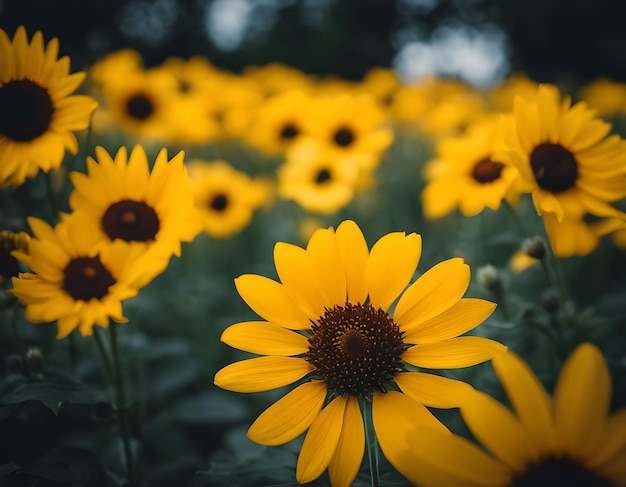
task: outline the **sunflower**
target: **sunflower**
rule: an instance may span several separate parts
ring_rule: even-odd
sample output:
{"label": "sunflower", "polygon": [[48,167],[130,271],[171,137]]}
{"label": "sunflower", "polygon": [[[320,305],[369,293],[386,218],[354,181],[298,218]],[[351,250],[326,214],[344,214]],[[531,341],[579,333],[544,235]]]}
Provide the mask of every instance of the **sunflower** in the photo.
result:
{"label": "sunflower", "polygon": [[204,233],[213,238],[228,238],[239,232],[251,222],[255,210],[269,203],[271,198],[270,187],[264,181],[251,179],[247,174],[237,170],[224,161],[207,162],[195,159],[188,164],[189,172],[192,182],[192,194],[201,215]]}
{"label": "sunflower", "polygon": [[490,117],[472,125],[464,135],[442,139],[436,144],[436,157],[426,163],[424,174],[427,184],[422,194],[424,214],[429,218],[439,218],[448,214],[458,207],[464,216],[475,216],[486,208],[498,210],[505,197],[512,202],[516,201],[520,193],[520,187],[515,184],[518,175],[515,167],[497,159],[497,155],[502,148],[500,117]]}
{"label": "sunflower", "polygon": [[624,115],[626,112],[626,84],[624,83],[615,81],[605,77],[598,77],[581,88],[580,93],[580,99],[586,102],[591,109],[595,110],[598,115],[610,117]]}
{"label": "sunflower", "polygon": [[246,142],[266,156],[282,154],[305,134],[305,124],[315,100],[306,92],[293,90],[276,95],[268,99],[257,108],[245,137]]}
{"label": "sunflower", "polygon": [[67,56],[57,59],[59,46],[58,41],[55,37],[44,47],[43,34],[37,30],[29,44],[25,27],[19,26],[12,40],[0,28],[0,161],[0,187],[19,186],[28,178],[34,177],[40,169],[46,172],[58,168],[62,163],[65,151],[76,154],[78,149],[78,143],[73,131],[86,129],[89,125],[91,116],[97,106],[97,102],[89,96],[76,95],[70,96],[84,80],[86,73],[80,72],[69,74],[70,60]]}
{"label": "sunflower", "polygon": [[582,101],[572,106],[568,97],[561,99],[558,89],[551,85],[539,85],[536,97],[532,98],[515,97],[513,115],[508,118],[504,131],[504,139],[508,149],[503,156],[518,169],[522,180],[531,193],[536,210],[540,215],[553,214],[559,223],[565,219],[579,219],[588,213],[599,217],[624,216],[610,204],[626,197],[626,176],[623,171],[626,166],[626,143],[616,134],[607,136],[611,128],[610,124],[600,119]]}
{"label": "sunflower", "polygon": [[151,171],[143,146],[136,145],[128,157],[126,147],[121,147],[113,157],[102,147],[95,147],[96,159],[87,157],[87,173],[72,172],[69,177],[75,186],[68,200],[72,210],[86,213],[91,219],[91,224],[103,240],[111,241],[119,239],[140,244],[146,250],[150,249],[163,254],[181,256],[181,242],[191,242],[201,230],[200,218],[190,191],[191,182],[183,159],[185,154],[181,151],[169,161],[166,149],[160,149]]}
{"label": "sunflower", "polygon": [[[279,169],[278,174],[279,194],[282,198],[294,201],[307,211],[319,213],[333,213],[347,206],[353,199],[357,190],[357,185],[361,163],[363,156],[336,158],[328,151],[323,149],[315,140],[305,140],[293,146],[286,154],[286,160]],[[365,156],[366,164],[371,157]]]}
{"label": "sunflower", "polygon": [[564,364],[558,379],[552,400],[526,363],[511,351],[495,357],[492,363],[512,405],[512,411],[488,395],[475,390],[465,396],[461,409],[463,419],[476,439],[482,443],[484,450],[461,436],[414,428],[407,436],[408,449],[398,457],[395,465],[409,480],[422,487],[547,487],[557,486],[626,487],[626,408],[610,413],[611,391],[611,375],[599,349],[589,343],[583,343],[572,352]]}
{"label": "sunflower", "polygon": [[387,125],[387,114],[370,94],[355,94],[344,93],[332,95],[318,95],[306,121],[304,131],[323,144],[338,157],[350,155],[368,155],[379,160],[383,153],[392,143],[394,139],[394,133]]}
{"label": "sunflower", "polygon": [[122,301],[134,297],[140,288],[154,278],[154,269],[162,268],[162,263],[146,255],[139,246],[134,246],[122,241],[110,243],[103,241],[90,223],[89,216],[82,214],[73,214],[66,217],[53,228],[42,220],[32,217],[28,221],[34,235],[30,241],[27,253],[22,250],[15,250],[12,254],[32,270],[12,278],[13,289],[6,291],[15,295],[26,306],[25,316],[28,321],[35,323],[58,321],[57,338],[62,339],[76,329],[83,335],[92,335],[94,325],[107,327],[110,319],[120,323],[127,321],[122,312]]}
{"label": "sunflower", "polygon": [[[230,346],[262,356],[231,364],[217,372],[214,383],[225,389],[238,392],[266,391],[302,381],[298,386],[262,413],[248,430],[248,438],[263,445],[279,445],[292,440],[308,430],[298,460],[295,478],[301,483],[312,481],[328,468],[333,487],[350,486],[360,469],[365,443],[363,415],[359,405],[372,407],[373,423],[383,453],[392,460],[401,450],[404,429],[411,424],[417,423],[445,429],[425,407],[457,407],[470,386],[463,382],[428,373],[415,371],[415,367],[436,369],[464,367],[484,362],[506,348],[499,343],[477,336],[458,336],[477,326],[493,312],[495,304],[480,299],[462,298],[470,281],[469,267],[459,257],[442,262],[425,273],[405,290],[415,272],[421,253],[421,236],[416,234],[391,233],[381,238],[370,251],[358,225],[352,221],[345,221],[336,228],[319,229],[311,236],[306,249],[282,242],[275,246],[274,259],[280,282],[257,275],[242,275],[235,280],[237,290],[247,304],[266,321],[252,321],[230,325],[220,338]],[[393,315],[388,311],[396,300]]]}

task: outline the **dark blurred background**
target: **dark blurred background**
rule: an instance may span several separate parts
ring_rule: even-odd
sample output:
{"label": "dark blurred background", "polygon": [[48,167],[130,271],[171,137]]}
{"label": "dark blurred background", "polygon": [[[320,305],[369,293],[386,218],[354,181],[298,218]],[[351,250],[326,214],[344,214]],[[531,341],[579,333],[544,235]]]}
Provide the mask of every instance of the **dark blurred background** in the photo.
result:
{"label": "dark blurred background", "polygon": [[217,66],[237,72],[247,65],[262,65],[272,61],[279,61],[312,74],[333,74],[349,79],[360,79],[371,66],[396,67],[406,78],[428,73],[458,76],[476,84],[487,84],[513,71],[523,71],[537,81],[569,80],[582,83],[600,75],[626,82],[626,2],[617,0],[228,0],[0,0],[0,26],[11,35],[19,24],[24,24],[30,34],[39,28],[47,38],[60,37],[62,53],[72,56],[73,69],[83,69],[107,53],[125,47],[135,48],[143,54],[147,66],[158,64],[170,55],[187,58],[195,54],[205,55]]}

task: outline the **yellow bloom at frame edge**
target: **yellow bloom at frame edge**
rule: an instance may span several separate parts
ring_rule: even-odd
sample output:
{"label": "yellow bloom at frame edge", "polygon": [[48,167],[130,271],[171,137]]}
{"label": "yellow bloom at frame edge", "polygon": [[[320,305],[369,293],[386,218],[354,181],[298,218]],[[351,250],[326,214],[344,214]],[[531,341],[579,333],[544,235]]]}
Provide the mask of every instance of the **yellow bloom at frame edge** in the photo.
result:
{"label": "yellow bloom at frame edge", "polygon": [[421,235],[396,232],[385,235],[370,250],[356,222],[345,221],[336,228],[319,229],[311,236],[306,249],[280,241],[274,248],[274,260],[280,282],[261,276],[249,274],[238,277],[234,282],[241,297],[264,320],[233,324],[223,332],[222,341],[235,348],[262,356],[230,364],[216,373],[215,384],[225,389],[238,392],[256,392],[274,389],[297,382],[298,386],[271,406],[257,418],[248,431],[251,440],[264,445],[279,445],[293,440],[308,429],[298,460],[295,479],[302,484],[316,479],[328,468],[333,487],[347,487],[353,482],[360,468],[365,447],[364,423],[360,405],[371,402],[374,428],[383,453],[394,462],[406,442],[403,433],[412,424],[422,424],[448,431],[424,406],[443,408],[457,407],[464,396],[473,390],[468,384],[415,369],[440,369],[465,367],[485,362],[506,349],[503,344],[481,337],[460,335],[476,327],[494,311],[495,304],[481,299],[463,298],[470,280],[470,269],[459,257],[440,262],[410,285],[421,255]]}
{"label": "yellow bloom at frame edge", "polygon": [[626,407],[609,413],[611,398],[611,374],[599,349],[590,343],[583,343],[572,352],[561,369],[552,400],[527,364],[512,352],[495,357],[492,363],[512,405],[512,411],[488,395],[478,391],[466,396],[461,408],[462,417],[476,439],[482,443],[484,449],[460,436],[417,428],[407,432],[408,449],[396,459],[395,465],[409,480],[423,487],[549,487],[558,486],[583,487],[626,487]]}
{"label": "yellow bloom at frame edge", "polygon": [[25,27],[19,26],[12,40],[0,28],[0,161],[0,188],[8,186],[13,187],[21,185],[27,178],[35,177],[40,169],[46,172],[56,169],[61,165],[66,150],[75,155],[78,150],[78,143],[73,131],[86,129],[89,125],[91,116],[97,107],[97,101],[90,96],[76,95],[70,96],[84,80],[85,72],[69,73],[70,59],[66,56],[57,59],[59,50],[58,39],[54,38],[44,47],[43,34],[37,30],[29,44]]}
{"label": "yellow bloom at frame edge", "polygon": [[58,339],[64,338],[77,328],[82,335],[92,335],[94,326],[108,327],[110,318],[119,323],[127,321],[122,312],[122,301],[134,297],[140,288],[153,278],[155,270],[161,268],[162,263],[146,256],[141,247],[121,241],[110,243],[102,240],[84,214],[73,214],[66,217],[53,228],[42,220],[32,217],[28,220],[34,235],[30,240],[28,252],[14,250],[13,255],[32,270],[12,278],[13,289],[6,291],[16,296],[26,306],[25,318],[34,324],[58,320]]}

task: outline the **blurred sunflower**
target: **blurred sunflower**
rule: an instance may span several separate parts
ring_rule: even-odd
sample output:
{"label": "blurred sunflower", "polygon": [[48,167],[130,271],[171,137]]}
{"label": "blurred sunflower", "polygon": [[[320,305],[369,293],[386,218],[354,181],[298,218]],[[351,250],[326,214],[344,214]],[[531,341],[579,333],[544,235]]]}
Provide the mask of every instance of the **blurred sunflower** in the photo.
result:
{"label": "blurred sunflower", "polygon": [[192,180],[191,191],[197,207],[201,215],[203,230],[208,236],[215,238],[228,238],[241,231],[251,222],[255,210],[269,203],[272,196],[269,184],[263,181],[251,179],[247,174],[237,170],[224,161],[207,162],[198,160],[188,162],[189,173]]}
{"label": "blurred sunflower", "polygon": [[516,96],[531,97],[535,95],[537,91],[538,83],[532,80],[524,73],[517,72],[512,74],[494,87],[487,91],[486,96],[489,103],[489,107],[496,112],[510,112],[513,108],[514,100]]}
{"label": "blurred sunflower", "polygon": [[609,204],[622,199],[626,196],[626,143],[616,134],[608,136],[612,126],[600,119],[582,101],[572,106],[569,97],[561,99],[558,89],[551,85],[539,85],[536,97],[527,99],[517,96],[512,116],[508,118],[504,131],[504,140],[508,148],[503,157],[516,167],[524,184],[532,194],[532,198],[537,212],[542,215],[551,214],[561,223],[564,219],[578,220],[588,213],[600,217],[623,216],[621,212]]}
{"label": "blurred sunflower", "polygon": [[73,131],[86,129],[89,125],[91,116],[98,104],[91,96],[71,95],[85,79],[85,72],[69,74],[70,60],[67,56],[58,59],[59,42],[55,37],[44,47],[43,34],[37,30],[29,44],[25,28],[21,25],[16,31],[12,41],[4,31],[0,29],[0,149],[0,187],[21,185],[25,179],[34,177],[40,169],[46,172],[58,168],[63,161],[65,150],[75,155],[78,150],[78,143]]}
{"label": "blurred sunflower", "polygon": [[611,374],[599,349],[589,343],[583,343],[572,352],[563,366],[551,401],[539,380],[525,362],[512,352],[495,357],[492,363],[512,406],[512,411],[488,395],[478,391],[465,395],[461,410],[463,418],[474,437],[483,444],[484,450],[463,437],[419,428],[407,432],[408,449],[396,459],[395,467],[415,484],[426,487],[548,487],[558,486],[597,487],[626,487],[626,408],[609,413],[611,398]]}
{"label": "blurred sunflower", "polygon": [[305,134],[305,124],[315,100],[308,93],[301,91],[289,91],[274,96],[268,99],[257,108],[252,119],[251,124],[245,136],[245,141],[266,156],[282,154]]}
{"label": "blurred sunflower", "polygon": [[126,147],[120,147],[113,159],[103,147],[95,147],[96,159],[87,157],[87,174],[73,172],[69,175],[74,187],[69,199],[70,208],[86,213],[91,219],[91,225],[103,240],[111,241],[119,239],[140,244],[142,248],[165,254],[181,256],[181,242],[191,242],[201,230],[200,216],[190,192],[191,182],[183,159],[185,154],[181,151],[168,161],[167,149],[160,149],[151,171],[145,151],[141,145],[136,145],[128,156]]}
{"label": "blurred sunflower", "polygon": [[124,241],[104,242],[91,223],[89,217],[83,214],[72,214],[64,219],[53,228],[42,220],[32,217],[28,220],[34,236],[30,241],[28,252],[19,249],[12,253],[17,259],[27,265],[32,272],[22,273],[12,279],[13,289],[6,291],[18,297],[26,307],[25,316],[28,321],[35,323],[58,321],[57,338],[62,339],[76,329],[83,335],[91,335],[95,325],[107,328],[110,318],[119,323],[127,321],[122,312],[122,301],[134,297],[140,288],[154,278],[154,269],[161,267],[161,263],[145,255],[139,246],[130,246]]}
{"label": "blurred sunflower", "polygon": [[605,77],[599,77],[580,88],[580,99],[588,104],[591,109],[595,110],[598,115],[607,117],[623,115],[626,113],[626,84],[624,83],[615,81]]}
{"label": "blurred sunflower", "polygon": [[505,198],[515,204],[520,194],[520,189],[516,182],[518,175],[517,169],[505,161],[498,160],[496,155],[502,151],[501,119],[497,116],[485,119],[472,125],[464,135],[442,139],[435,145],[436,157],[425,164],[424,175],[427,184],[422,193],[423,209],[426,218],[440,218],[458,208],[464,216],[475,216],[487,208],[497,211]]}
{"label": "blurred sunflower", "polygon": [[271,97],[275,95],[290,91],[297,91],[312,92],[316,81],[314,77],[307,74],[300,70],[278,62],[273,62],[262,66],[247,66],[243,71],[243,77],[254,82],[259,88],[265,97]]}
{"label": "blurred sunflower", "polygon": [[394,139],[394,133],[387,125],[387,117],[385,112],[372,96],[365,94],[344,94],[317,96],[310,112],[305,120],[304,131],[320,142],[338,157],[350,155],[368,155],[376,159],[380,159],[383,153],[392,143]]}
{"label": "blurred sunflower", "polygon": [[[471,388],[466,383],[423,372],[417,372],[414,367],[438,369],[466,367],[486,361],[505,349],[503,345],[482,337],[460,335],[474,328],[493,312],[495,304],[480,299],[462,298],[470,281],[469,267],[459,257],[442,262],[425,273],[405,290],[413,276],[421,255],[421,238],[418,234],[391,233],[381,238],[370,251],[358,225],[346,220],[336,228],[319,229],[311,236],[306,249],[280,242],[274,248],[274,260],[280,282],[257,275],[242,275],[235,280],[237,290],[247,304],[266,321],[253,321],[230,325],[222,335],[222,341],[236,348],[263,356],[230,364],[216,373],[215,383],[222,388],[238,392],[266,391],[305,380],[260,415],[247,431],[250,440],[266,445],[279,445],[290,441],[308,430],[297,462],[296,477],[301,484],[315,480],[327,467],[333,487],[347,487],[353,482],[361,466],[365,445],[364,424],[360,405],[372,408],[373,424],[383,453],[394,462],[405,444],[404,431],[411,424],[422,424],[432,428],[446,429],[424,406],[456,408]],[[388,312],[397,299],[393,315]]]}
{"label": "blurred sunflower", "polygon": [[288,200],[292,200],[307,211],[318,213],[334,213],[347,206],[353,199],[357,190],[359,171],[363,157],[367,160],[372,159],[367,156],[356,156],[339,158],[333,157],[333,154],[326,150],[315,140],[305,140],[293,146],[287,153],[285,161],[278,170],[278,190],[281,197]]}
{"label": "blurred sunflower", "polygon": [[18,275],[20,271],[19,261],[12,255],[12,251],[19,251],[23,254],[27,255],[30,241],[30,237],[27,233],[23,232],[16,233],[8,230],[2,230],[0,233],[0,284],[14,276]]}

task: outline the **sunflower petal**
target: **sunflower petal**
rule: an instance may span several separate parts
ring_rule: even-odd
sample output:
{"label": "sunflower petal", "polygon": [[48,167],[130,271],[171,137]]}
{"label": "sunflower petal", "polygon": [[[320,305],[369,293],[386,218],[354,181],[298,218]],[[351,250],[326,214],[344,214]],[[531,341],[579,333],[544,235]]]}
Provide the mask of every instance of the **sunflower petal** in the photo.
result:
{"label": "sunflower petal", "polygon": [[453,408],[458,407],[462,403],[465,396],[472,393],[473,389],[469,384],[458,380],[451,379],[428,373],[416,372],[403,372],[395,375],[394,378],[401,390],[407,395],[420,403],[430,407],[443,408]]}
{"label": "sunflower petal", "polygon": [[362,462],[365,448],[365,440],[363,420],[359,407],[358,400],[354,397],[349,397],[344,414],[343,424],[337,448],[329,464],[329,474],[332,487],[349,487],[357,476]]}
{"label": "sunflower petal", "polygon": [[475,365],[491,359],[506,350],[505,346],[498,342],[485,338],[473,336],[463,336],[439,342],[415,345],[403,353],[402,358],[407,362],[418,367],[437,369],[460,368]]}
{"label": "sunflower petal", "polygon": [[319,477],[328,466],[336,450],[341,433],[347,399],[342,396],[338,396],[323,409],[313,422],[306,436],[301,449],[296,468],[296,478],[299,483],[306,483],[314,480]]}
{"label": "sunflower petal", "polygon": [[252,353],[264,355],[296,355],[304,353],[308,350],[308,345],[307,338],[303,335],[276,325],[270,322],[244,322],[229,326],[221,335],[221,341],[235,348]]}
{"label": "sunflower petal", "polygon": [[290,441],[302,434],[311,424],[321,411],[327,392],[325,384],[321,381],[312,381],[303,384],[294,389],[265,410],[254,422],[248,430],[247,435],[250,440],[263,445],[272,446],[281,445]]}
{"label": "sunflower petal", "polygon": [[340,257],[346,273],[347,297],[347,301],[351,303],[364,303],[368,295],[368,291],[365,278],[365,269],[369,254],[367,244],[360,229],[355,222],[348,220],[341,223],[336,230],[336,241]]}
{"label": "sunflower petal", "polygon": [[330,229],[319,229],[312,234],[307,246],[307,254],[310,256],[315,274],[318,278],[318,286],[325,296],[325,301],[329,303],[344,304],[347,296],[346,287],[346,278],[339,252],[337,246],[334,232]]}
{"label": "sunflower petal", "polygon": [[224,389],[236,392],[255,392],[271,390],[293,383],[312,371],[313,367],[303,359],[290,357],[269,356],[254,358],[233,363],[219,370],[214,377],[214,383]]}

